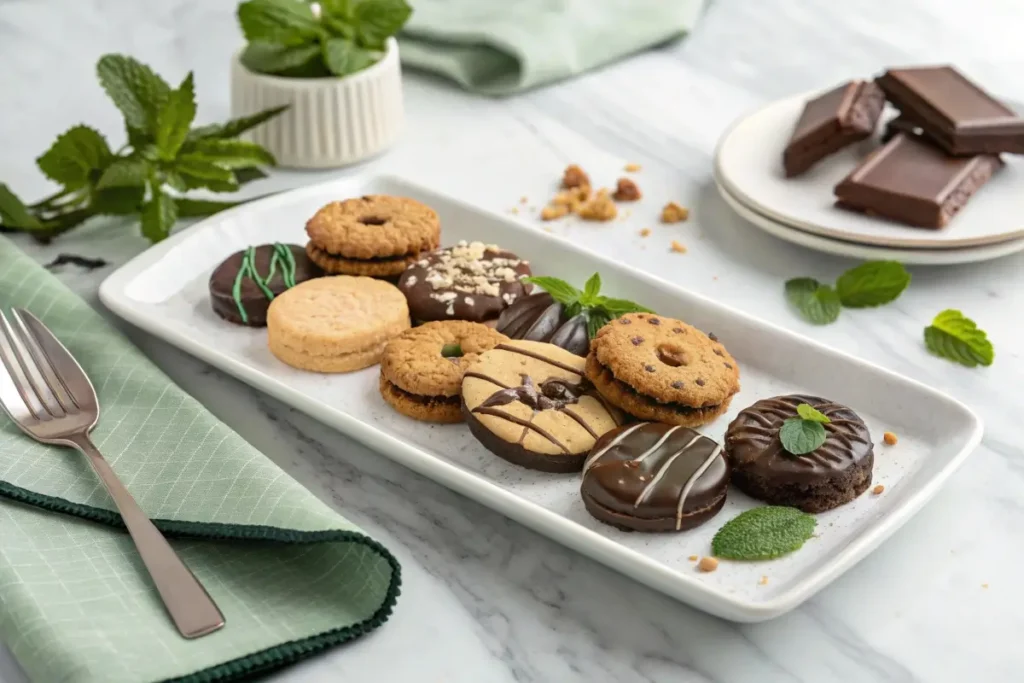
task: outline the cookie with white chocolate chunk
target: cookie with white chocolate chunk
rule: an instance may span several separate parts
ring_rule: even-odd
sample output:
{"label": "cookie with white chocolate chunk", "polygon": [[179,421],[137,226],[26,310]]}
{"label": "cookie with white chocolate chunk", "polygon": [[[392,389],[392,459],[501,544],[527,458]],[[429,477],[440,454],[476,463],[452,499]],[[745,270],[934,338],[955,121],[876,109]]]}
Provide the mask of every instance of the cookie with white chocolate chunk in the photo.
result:
{"label": "cookie with white chocolate chunk", "polygon": [[504,309],[529,292],[533,286],[522,282],[522,278],[531,274],[529,262],[497,246],[476,242],[461,241],[455,246],[438,250],[424,256],[410,265],[399,278],[398,287],[406,295],[412,317],[417,322],[441,320],[467,320],[475,322],[488,322],[497,319]]}

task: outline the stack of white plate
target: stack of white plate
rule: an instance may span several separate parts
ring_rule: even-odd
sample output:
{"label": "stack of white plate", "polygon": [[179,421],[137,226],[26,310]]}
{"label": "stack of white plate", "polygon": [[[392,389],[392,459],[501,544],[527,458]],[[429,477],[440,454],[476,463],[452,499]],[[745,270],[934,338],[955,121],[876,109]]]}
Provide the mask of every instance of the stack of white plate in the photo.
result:
{"label": "stack of white plate", "polygon": [[863,259],[890,259],[912,264],[937,265],[983,261],[1024,250],[1024,161],[1011,155],[1003,155],[1006,166],[978,191],[944,229],[917,228],[835,207],[833,189],[879,142],[871,139],[851,146],[823,160],[799,177],[785,178],[782,168],[782,153],[806,101],[819,93],[812,92],[773,103],[738,122],[724,135],[717,148],[715,162],[715,181],[724,199],[745,219],[778,238],[820,251]]}

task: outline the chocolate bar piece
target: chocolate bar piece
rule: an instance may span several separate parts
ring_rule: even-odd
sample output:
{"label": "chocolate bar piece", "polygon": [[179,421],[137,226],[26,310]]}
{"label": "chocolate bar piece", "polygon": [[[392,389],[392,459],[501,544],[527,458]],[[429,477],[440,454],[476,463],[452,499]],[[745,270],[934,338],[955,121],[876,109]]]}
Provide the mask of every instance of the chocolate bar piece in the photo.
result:
{"label": "chocolate bar piece", "polygon": [[937,228],[945,226],[1002,164],[998,156],[950,157],[941,150],[906,133],[898,133],[891,141],[870,155],[834,188],[838,207],[876,214],[916,227]]}
{"label": "chocolate bar piece", "polygon": [[1024,119],[950,66],[890,69],[876,80],[888,99],[900,110],[902,117],[922,128],[927,135],[950,154],[957,155],[996,154],[1001,152],[1024,153]]}
{"label": "chocolate bar piece", "polygon": [[902,132],[914,137],[921,137],[924,133],[920,126],[917,125],[905,117],[901,115],[892,119],[886,123],[881,142],[885,144],[898,134]]}
{"label": "chocolate bar piece", "polygon": [[806,103],[783,155],[783,166],[787,177],[797,176],[825,157],[853,143],[866,138],[872,134],[884,105],[884,94],[873,82],[856,80],[842,85]]}

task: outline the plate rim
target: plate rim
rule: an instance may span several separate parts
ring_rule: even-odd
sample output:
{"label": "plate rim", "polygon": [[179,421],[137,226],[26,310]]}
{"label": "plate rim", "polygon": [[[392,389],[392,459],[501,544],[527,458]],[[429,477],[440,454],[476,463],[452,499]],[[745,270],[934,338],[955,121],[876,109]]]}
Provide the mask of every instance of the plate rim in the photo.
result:
{"label": "plate rim", "polygon": [[[385,456],[586,556],[697,609],[734,621],[749,623],[766,621],[796,608],[861,560],[905,523],[930,500],[980,443],[984,428],[980,416],[953,396],[913,379],[704,296],[560,238],[538,230],[498,212],[394,174],[369,173],[332,179],[249,202],[205,219],[138,254],[109,275],[99,286],[99,299],[113,314],[253,387],[292,406]],[[713,589],[700,581],[530,501],[451,462],[446,461],[342,411],[324,406],[298,391],[201,342],[145,313],[146,306],[126,295],[126,289],[136,277],[195,232],[212,227],[236,215],[295,200],[331,188],[366,185],[373,182],[390,183],[450,202],[519,230],[527,230],[541,242],[556,242],[599,265],[624,269],[628,275],[685,298],[693,299],[771,330],[786,339],[813,346],[818,351],[923,392],[959,411],[971,425],[963,446],[933,477],[865,532],[854,537],[805,580],[763,602],[751,602]]]}

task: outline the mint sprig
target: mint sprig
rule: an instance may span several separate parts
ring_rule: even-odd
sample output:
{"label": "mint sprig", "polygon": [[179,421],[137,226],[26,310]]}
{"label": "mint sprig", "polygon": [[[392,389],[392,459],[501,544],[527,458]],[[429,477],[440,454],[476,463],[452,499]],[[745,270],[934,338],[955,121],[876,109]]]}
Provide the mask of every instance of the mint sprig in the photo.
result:
{"label": "mint sprig", "polygon": [[779,506],[763,506],[743,512],[722,526],[713,538],[711,546],[713,555],[724,559],[750,561],[773,559],[800,549],[813,534],[817,523],[814,517],[795,508]]}
{"label": "mint sprig", "polygon": [[534,284],[549,293],[553,299],[564,306],[569,317],[574,317],[582,313],[587,317],[588,337],[593,338],[599,329],[611,321],[627,313],[636,312],[654,313],[652,310],[628,300],[606,297],[600,294],[601,280],[599,273],[595,273],[586,281],[583,291],[558,278],[547,276],[534,276],[523,278],[523,282]]}
{"label": "mint sprig", "polygon": [[837,319],[841,310],[840,298],[834,289],[811,278],[796,278],[786,282],[785,291],[787,299],[803,316],[809,322],[819,325],[829,324]]}
{"label": "mint sprig", "polygon": [[897,299],[910,283],[911,276],[901,263],[894,261],[869,261],[847,270],[837,280],[834,288],[807,277],[791,279],[785,283],[785,293],[788,300],[808,322],[820,325],[832,323],[838,318],[842,307],[859,308],[880,306]]}
{"label": "mint sprig", "polygon": [[284,111],[284,106],[219,124],[192,127],[197,111],[192,72],[173,90],[158,74],[136,60],[122,55],[105,55],[97,64],[98,80],[124,118],[128,142],[115,152],[100,133],[85,125],[77,125],[62,133],[45,153],[36,160],[40,171],[62,189],[46,198],[28,206],[6,185],[0,182],[0,229],[28,232],[44,242],[98,215],[139,215],[143,235],[155,242],[167,237],[178,218],[208,215],[240,203],[191,199],[180,195],[196,188],[230,193],[246,182],[266,176],[258,167],[275,165],[274,157],[260,145],[234,138]]}
{"label": "mint sprig", "polygon": [[241,57],[242,62],[249,70],[260,73],[299,78],[341,77],[360,71],[374,64],[383,56],[386,40],[398,32],[411,15],[412,9],[404,0],[324,0],[319,3],[319,13],[315,13],[308,0],[249,0],[240,4],[237,11],[239,24],[248,43]]}
{"label": "mint sprig", "polygon": [[988,366],[994,362],[994,349],[985,332],[977,327],[974,321],[964,316],[959,310],[948,309],[939,313],[934,319],[931,325],[925,328],[924,337],[925,345],[931,353],[969,367],[975,367],[979,365]]}
{"label": "mint sprig", "polygon": [[827,440],[827,433],[823,425],[830,422],[830,418],[805,402],[797,405],[797,417],[792,417],[785,420],[780,430],[779,435],[783,448],[792,455],[801,455],[813,452]]}

